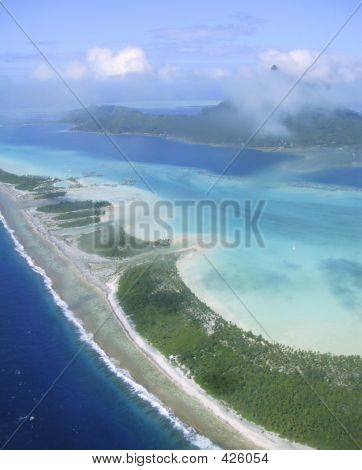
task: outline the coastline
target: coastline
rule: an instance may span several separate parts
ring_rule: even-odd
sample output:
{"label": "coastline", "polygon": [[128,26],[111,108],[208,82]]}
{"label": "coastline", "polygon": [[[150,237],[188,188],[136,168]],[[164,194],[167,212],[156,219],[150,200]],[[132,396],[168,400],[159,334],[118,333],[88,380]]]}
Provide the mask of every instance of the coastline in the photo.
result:
{"label": "coastline", "polygon": [[[173,136],[169,134],[156,133],[128,132],[111,132],[106,130],[106,133],[111,136],[133,136],[155,138],[163,139],[167,141],[176,142],[188,145],[197,145],[211,147],[233,149],[238,150],[244,146],[243,142],[238,143],[222,142],[211,142],[194,140],[186,138]],[[248,146],[246,149],[262,152],[274,152],[276,153],[281,152],[293,154],[297,154],[302,150],[308,150],[309,147],[295,147],[269,146]],[[104,132],[81,129],[77,129],[76,127],[70,127],[63,132],[80,133],[86,133],[104,135]],[[315,146],[310,147],[315,148]]]}
{"label": "coastline", "polygon": [[237,432],[251,440],[258,448],[267,449],[273,448],[278,449],[284,448],[287,449],[308,449],[308,447],[293,443],[263,429],[259,426],[239,417],[236,413],[226,407],[202,390],[193,380],[186,377],[179,368],[172,366],[161,353],[140,336],[132,326],[122,308],[117,301],[116,296],[118,278],[108,284],[109,290],[108,298],[111,305],[122,326],[132,340],[147,356],[152,361],[179,387],[188,395],[196,399],[211,411],[214,415],[234,428]]}
{"label": "coastline", "polygon": [[[179,137],[168,134],[157,133],[133,132],[111,132],[106,130],[106,133],[111,136],[133,136],[163,139],[167,141],[181,143],[187,145],[197,145],[216,148],[220,148],[240,150],[244,144],[243,142],[238,143],[201,141],[189,139],[185,137]],[[351,144],[337,145],[328,147],[321,145],[314,144],[310,145],[305,145],[287,146],[277,145],[271,146],[249,145],[244,150],[251,150],[260,152],[275,153],[286,153],[295,156],[299,156],[310,155],[311,152],[317,152],[329,150],[337,150],[341,148],[356,147],[360,146],[357,144]],[[100,131],[80,129],[73,127],[69,127],[62,132],[93,134],[104,135],[104,132]],[[64,123],[70,126],[72,126],[72,123]]]}
{"label": "coastline", "polygon": [[[7,190],[0,184],[1,199],[8,200],[6,209],[0,201],[0,207],[8,224],[14,231],[16,237],[24,247],[26,253],[29,253],[36,266],[41,266],[54,287],[55,292],[59,292],[61,299],[73,314],[87,334],[87,338],[92,340],[99,355],[106,355],[116,369],[120,367],[128,371],[137,384],[159,398],[166,408],[161,411],[171,409],[177,417],[216,444],[224,448],[245,449],[259,448],[272,449],[296,449],[305,447],[292,443],[240,418],[204,392],[194,383],[170,365],[164,357],[144,341],[133,329],[123,311],[114,297],[116,280],[104,284],[92,274],[79,266],[84,262],[80,259],[72,260],[73,251],[65,244],[50,234],[31,214],[31,209],[21,209],[14,198],[16,193],[15,189]],[[99,310],[91,319],[88,313],[72,307],[74,303],[74,292],[70,295],[59,272],[52,273],[52,263],[43,269],[44,256],[32,248],[34,242],[51,251],[51,257],[69,268],[66,273],[81,283],[89,295],[90,290],[103,306],[103,318],[108,310],[113,317],[105,329],[107,334],[102,333],[96,343],[92,337],[92,332],[99,321]],[[122,380],[131,380],[127,373],[123,373]],[[29,233],[24,237],[21,228]],[[15,213],[10,215],[11,205]],[[187,432],[192,432],[186,425]],[[182,423],[177,420],[178,426]],[[159,401],[158,406],[163,407]]]}

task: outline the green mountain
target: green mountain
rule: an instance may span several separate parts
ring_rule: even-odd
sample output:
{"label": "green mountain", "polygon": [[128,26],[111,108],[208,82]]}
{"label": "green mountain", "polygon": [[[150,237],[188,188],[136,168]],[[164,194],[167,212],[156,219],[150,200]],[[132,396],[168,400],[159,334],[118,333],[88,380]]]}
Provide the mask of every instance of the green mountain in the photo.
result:
{"label": "green mountain", "polygon": [[[218,105],[201,108],[200,112],[195,115],[177,114],[151,114],[123,106],[103,105],[88,107],[88,112],[82,109],[73,111],[66,116],[65,121],[74,124],[73,130],[100,132],[99,122],[107,132],[121,134],[125,133],[157,135],[199,143],[238,145],[245,143],[261,122],[250,119],[245,111],[229,102],[223,102]],[[362,144],[362,114],[346,109],[327,110],[315,108],[311,109],[307,108],[293,115],[289,114],[278,121],[277,131],[267,133],[262,130],[257,134],[249,145],[253,147],[286,146],[312,146],[319,145],[332,147],[334,146]]]}

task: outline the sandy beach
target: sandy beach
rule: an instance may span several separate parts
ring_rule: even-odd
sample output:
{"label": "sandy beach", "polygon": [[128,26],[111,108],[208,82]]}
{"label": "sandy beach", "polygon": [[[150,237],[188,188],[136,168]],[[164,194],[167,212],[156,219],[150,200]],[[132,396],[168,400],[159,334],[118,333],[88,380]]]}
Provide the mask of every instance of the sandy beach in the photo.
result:
{"label": "sandy beach", "polygon": [[131,386],[150,400],[163,413],[169,413],[170,420],[174,420],[175,426],[184,426],[185,432],[194,433],[194,443],[203,449],[217,446],[227,449],[298,449],[306,447],[285,440],[243,419],[204,392],[197,384],[183,375],[182,371],[172,366],[168,360],[142,338],[137,333],[116,299],[117,284],[122,267],[120,263],[93,255],[87,255],[56,237],[41,221],[34,211],[35,204],[21,192],[14,189],[8,185],[0,184],[0,210],[8,226],[36,267],[40,267],[43,275],[68,311],[68,316],[97,352],[104,360],[108,360],[113,371],[124,381],[129,380]]}

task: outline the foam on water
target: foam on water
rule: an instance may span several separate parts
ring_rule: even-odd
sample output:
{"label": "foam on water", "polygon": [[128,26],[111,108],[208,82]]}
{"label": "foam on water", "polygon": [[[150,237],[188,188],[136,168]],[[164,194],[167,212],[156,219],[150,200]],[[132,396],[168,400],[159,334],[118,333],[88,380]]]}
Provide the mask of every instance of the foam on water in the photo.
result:
{"label": "foam on water", "polygon": [[[290,171],[284,169],[271,177],[269,172],[247,178],[223,178],[212,191],[210,198],[217,203],[227,199],[235,201],[268,201],[259,225],[266,245],[265,249],[245,250],[243,239],[240,247],[230,249],[212,248],[207,252],[223,276],[232,281],[234,287],[276,340],[294,347],[343,354],[361,354],[362,318],[360,314],[362,302],[361,282],[356,272],[362,271],[361,231],[362,227],[360,212],[362,193],[350,188],[342,190],[323,186],[311,187],[289,186]],[[126,207],[136,200],[149,202],[151,218],[138,215],[136,224],[119,210],[115,209],[111,215],[116,221],[120,220],[125,230],[138,238],[170,238],[177,240],[184,238],[185,225],[180,211],[175,210],[173,219],[164,218],[173,228],[172,236],[155,230],[152,219],[152,204],[159,199],[147,191],[139,177],[134,175],[126,162],[122,161],[103,145],[101,136],[77,133],[56,133],[47,129],[33,129],[25,136],[22,131],[6,144],[0,144],[0,168],[20,174],[54,175],[62,178],[79,177],[87,187],[70,189],[67,196],[79,199],[106,199]],[[206,146],[188,145],[162,140],[125,136],[119,139],[143,176],[157,192],[158,197],[167,201],[202,200],[215,179],[213,160],[227,154],[227,149],[213,149]],[[257,326],[245,314],[231,292],[201,257],[193,257],[183,277],[192,291],[213,306],[228,319],[259,334]],[[187,235],[194,238],[209,229],[208,219],[200,229],[192,212],[188,219]],[[200,158],[206,164],[202,169],[186,167],[191,157]],[[120,183],[130,177],[136,180],[135,186],[125,186]],[[95,179],[83,177],[89,171],[96,173]],[[239,227],[236,219],[227,232]],[[6,131],[0,137],[7,141]],[[145,221],[149,234],[145,233]]]}
{"label": "foam on water", "polygon": [[151,393],[147,391],[144,387],[132,379],[129,373],[125,370],[116,365],[116,361],[107,355],[103,349],[94,341],[92,334],[87,333],[80,321],[69,308],[65,301],[63,301],[57,292],[53,289],[51,280],[44,270],[40,267],[36,265],[32,258],[27,254],[25,248],[17,239],[13,230],[9,226],[0,211],[0,221],[12,239],[16,251],[27,263],[33,271],[40,275],[46,287],[56,304],[61,310],[65,316],[77,329],[81,340],[85,342],[97,353],[99,357],[109,370],[125,384],[128,386],[131,391],[157,411],[160,415],[169,421],[174,428],[181,432],[190,443],[201,449],[213,449],[218,448],[207,438],[199,434],[191,427],[187,425],[177,418],[171,410],[167,407]]}

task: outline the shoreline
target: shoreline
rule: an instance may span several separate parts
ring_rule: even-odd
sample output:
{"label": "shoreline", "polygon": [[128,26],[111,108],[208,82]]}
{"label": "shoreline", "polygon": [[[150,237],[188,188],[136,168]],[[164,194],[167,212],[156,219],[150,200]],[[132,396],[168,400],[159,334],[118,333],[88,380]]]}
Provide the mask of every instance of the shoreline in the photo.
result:
{"label": "shoreline", "polygon": [[184,436],[190,443],[195,445],[203,443],[207,445],[207,448],[214,448],[212,442],[195,432],[195,436],[190,436],[194,430],[178,420],[178,418],[170,413],[157,398],[132,379],[127,370],[123,370],[113,363],[112,358],[107,356],[103,349],[93,340],[92,335],[86,331],[81,323],[67,305],[53,288],[52,282],[43,269],[35,264],[33,260],[27,253],[14,234],[14,230],[9,227],[6,220],[0,211],[0,222],[8,233],[14,245],[15,250],[26,262],[33,271],[41,276],[44,284],[56,304],[62,311],[64,315],[75,327],[78,331],[81,340],[87,343],[98,355],[100,360],[103,361],[108,369],[134,392],[154,408],[156,408],[161,415],[166,417],[175,427],[181,429]]}
{"label": "shoreline", "polygon": [[[133,136],[155,138],[162,139],[168,141],[181,143],[187,145],[196,145],[220,148],[233,149],[237,150],[243,147],[244,143],[243,142],[237,143],[208,142],[193,140],[191,140],[185,137],[178,137],[167,134],[162,134],[139,132],[111,132],[106,130],[106,133],[111,136]],[[252,150],[262,152],[282,153],[282,152],[286,153],[297,154],[302,149],[308,151],[309,147],[284,147],[276,145],[278,146],[250,146],[246,147],[246,150]],[[105,133],[101,131],[86,130],[69,127],[62,132],[85,133],[104,135]],[[319,148],[315,146],[312,146],[310,148]]]}
{"label": "shoreline", "polygon": [[[106,133],[111,136],[132,136],[156,138],[163,139],[167,141],[171,141],[181,143],[188,145],[196,145],[220,148],[234,149],[237,150],[243,147],[244,143],[210,142],[191,140],[185,137],[178,137],[167,134],[158,133],[132,132],[111,132],[106,129]],[[282,153],[289,153],[292,155],[300,155],[301,152],[311,151],[330,150],[328,149],[336,150],[342,147],[350,147],[359,146],[359,144],[355,144],[349,145],[347,144],[331,146],[329,147],[316,144],[305,146],[300,145],[291,147],[279,145],[269,146],[250,146],[246,147],[246,150],[253,150],[261,152]],[[86,133],[104,135],[105,133],[101,131],[81,129],[77,129],[76,127],[70,127],[61,132]],[[68,125],[74,125],[71,123],[61,123]]]}
{"label": "shoreline", "polygon": [[309,447],[290,442],[240,417],[234,412],[209,395],[192,380],[186,377],[181,370],[171,365],[161,353],[140,336],[132,326],[121,306],[116,299],[116,295],[118,278],[108,283],[109,291],[108,298],[115,314],[133,342],[173,381],[189,395],[198,399],[219,418],[231,425],[236,431],[252,440],[256,445],[269,450],[271,443],[278,450],[284,443],[289,449],[300,448],[307,449]]}
{"label": "shoreline", "polygon": [[[234,444],[231,448],[248,448],[254,447],[269,449],[297,449],[306,447],[290,442],[264,430],[260,427],[240,418],[217,401],[208,395],[189,379],[185,377],[170,364],[164,356],[149,345],[131,326],[121,307],[115,299],[115,295],[117,279],[113,278],[112,282],[102,284],[100,280],[96,284],[94,273],[82,271],[76,262],[70,258],[68,250],[73,251],[65,243],[57,239],[44,227],[42,223],[33,217],[29,208],[22,209],[18,207],[31,231],[31,238],[38,236],[47,244],[53,246],[58,255],[65,257],[72,267],[76,269],[83,282],[89,284],[105,297],[108,305],[117,319],[117,324],[121,326],[128,339],[132,344],[145,359],[153,365],[164,378],[179,390],[187,400],[192,399],[196,405],[202,408],[208,419],[212,416],[217,420],[218,424],[227,428],[226,442],[219,442],[223,440],[224,435],[219,435],[219,441],[202,429],[204,424],[197,416],[193,416],[178,407],[170,405],[167,394],[160,398],[166,407],[172,409],[176,416],[180,416],[181,420],[193,427],[199,432],[225,448],[230,448],[227,444],[231,433],[236,440],[241,439],[245,446],[238,447]],[[16,190],[4,191],[1,184],[0,189],[1,194],[8,193],[6,197],[13,197],[13,204],[17,206]],[[119,360],[116,354],[109,354],[98,341],[96,344],[108,358]],[[69,308],[88,335],[92,333],[73,310]],[[145,384],[136,377],[135,381],[148,390],[151,384]],[[133,378],[132,363],[127,369]],[[46,273],[46,269],[41,268],[51,281],[52,277]],[[153,394],[159,397],[153,390],[149,390]],[[13,229],[17,235],[17,230]]]}

